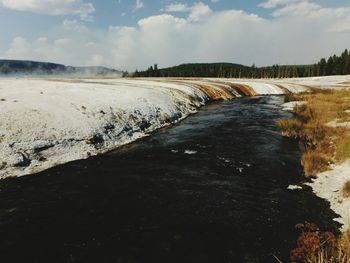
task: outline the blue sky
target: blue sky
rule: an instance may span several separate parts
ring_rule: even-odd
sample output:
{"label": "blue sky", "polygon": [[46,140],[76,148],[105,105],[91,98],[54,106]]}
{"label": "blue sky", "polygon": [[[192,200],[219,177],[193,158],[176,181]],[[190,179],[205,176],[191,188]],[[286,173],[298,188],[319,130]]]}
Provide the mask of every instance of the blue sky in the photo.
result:
{"label": "blue sky", "polygon": [[0,0],[0,58],[42,60],[74,65],[102,65],[131,70],[144,68],[154,63],[165,66],[189,62],[212,62],[225,61],[250,65],[254,63],[258,65],[304,63],[311,63],[322,57],[341,52],[344,48],[350,48],[350,0],[201,0],[197,1],[165,0],[51,0]]}

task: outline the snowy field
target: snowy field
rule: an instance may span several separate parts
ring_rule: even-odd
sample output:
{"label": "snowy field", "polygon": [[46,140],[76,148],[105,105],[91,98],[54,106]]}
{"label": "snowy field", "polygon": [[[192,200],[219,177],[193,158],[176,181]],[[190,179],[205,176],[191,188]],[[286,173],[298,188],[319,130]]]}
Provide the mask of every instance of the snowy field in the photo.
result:
{"label": "snowy field", "polygon": [[225,99],[233,99],[237,97],[276,94],[283,94],[287,92],[299,92],[307,90],[309,86],[318,87],[324,87],[328,86],[344,88],[350,85],[342,84],[350,81],[350,76],[301,79],[265,80],[211,79],[65,79],[51,79],[1,78],[0,86],[0,178],[24,175],[34,173],[70,161],[84,158],[106,152],[145,136],[157,129],[179,121],[195,112],[209,101]]}

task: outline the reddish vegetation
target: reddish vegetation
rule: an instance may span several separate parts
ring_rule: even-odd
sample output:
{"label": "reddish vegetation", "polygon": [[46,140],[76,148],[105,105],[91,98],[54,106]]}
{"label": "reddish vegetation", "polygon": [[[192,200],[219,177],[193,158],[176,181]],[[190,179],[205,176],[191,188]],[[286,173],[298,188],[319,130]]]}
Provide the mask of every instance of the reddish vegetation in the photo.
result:
{"label": "reddish vegetation", "polygon": [[219,88],[216,88],[212,86],[204,84],[195,84],[196,86],[197,87],[205,93],[213,100],[232,99],[236,98],[235,97],[232,93],[227,91],[228,90],[223,90]]}
{"label": "reddish vegetation", "polygon": [[252,88],[246,85],[242,84],[236,84],[236,83],[234,84],[230,83],[232,84],[228,84],[233,88],[239,93],[245,96],[256,96],[257,94]]}
{"label": "reddish vegetation", "polygon": [[[197,81],[202,80],[197,78],[173,78],[171,79],[167,79],[167,82],[172,82],[181,84],[186,85],[191,85],[196,87],[200,89],[212,99],[215,100],[230,99],[234,99],[235,97],[230,89],[231,88],[241,95],[244,96],[254,96],[258,95],[252,88],[244,84],[220,82],[212,80],[207,83],[190,83],[185,81]],[[284,87],[283,90],[287,90]],[[158,81],[162,81],[161,79]]]}
{"label": "reddish vegetation", "polygon": [[232,99],[236,97],[232,92],[234,91],[230,86],[225,83],[225,84],[222,83],[210,82],[210,86],[215,87],[221,90],[226,94],[229,96],[232,96]]}
{"label": "reddish vegetation", "polygon": [[316,262],[316,258],[320,250],[321,251],[332,251],[336,243],[336,238],[332,232],[324,232],[320,231],[316,225],[311,223],[306,222],[302,224],[298,224],[295,226],[301,233],[298,238],[297,243],[297,247],[291,251],[290,255],[292,261],[297,262]]}
{"label": "reddish vegetation", "polygon": [[276,86],[280,88],[280,89],[284,91],[285,94],[292,94],[292,92],[291,92],[287,89],[281,85],[277,84],[275,84]]}

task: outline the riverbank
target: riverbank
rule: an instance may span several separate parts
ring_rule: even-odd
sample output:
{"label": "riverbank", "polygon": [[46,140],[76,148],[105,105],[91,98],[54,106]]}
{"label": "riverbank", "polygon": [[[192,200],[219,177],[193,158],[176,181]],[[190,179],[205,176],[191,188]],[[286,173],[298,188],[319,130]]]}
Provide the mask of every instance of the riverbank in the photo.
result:
{"label": "riverbank", "polygon": [[[38,172],[54,166],[78,159],[83,159],[109,151],[143,137],[158,129],[180,121],[189,115],[197,112],[200,107],[211,101],[233,99],[237,97],[267,94],[282,94],[286,91],[275,84],[248,82],[240,84],[233,81],[206,80],[154,79],[145,80],[111,79],[45,79],[7,78],[1,79],[0,88],[0,178],[19,176]],[[304,86],[296,85],[292,87],[300,91],[306,90]]]}
{"label": "riverbank", "polygon": [[[291,95],[287,97],[288,103],[285,107],[287,109],[292,104],[296,105],[293,110],[295,114],[295,119],[282,119],[277,123],[285,136],[299,138],[302,154],[302,162],[304,169],[305,175],[313,177],[311,183],[307,183],[313,190],[316,195],[329,201],[332,210],[338,214],[340,218],[335,218],[334,220],[341,223],[344,236],[338,240],[336,244],[326,248],[322,245],[317,249],[307,252],[313,260],[305,262],[326,262],[331,256],[335,257],[341,254],[344,261],[338,262],[348,262],[350,255],[350,241],[349,239],[350,215],[350,127],[349,123],[350,117],[350,92],[345,90],[327,90],[313,89],[311,93],[303,94]],[[324,261],[317,261],[322,257]]]}
{"label": "riverbank", "polygon": [[[189,115],[197,112],[200,107],[211,101],[220,100],[228,100],[243,96],[274,95],[303,92],[309,88],[310,79],[251,80],[237,79],[164,79],[160,78],[148,79],[81,79],[77,78],[67,79],[49,79],[3,78],[0,84],[0,178],[4,178],[35,173],[60,164],[79,159],[83,159],[109,151],[143,137],[158,129],[180,121]],[[311,82],[315,86],[322,86],[324,82],[333,82],[336,86],[350,79],[350,76],[320,78]]]}

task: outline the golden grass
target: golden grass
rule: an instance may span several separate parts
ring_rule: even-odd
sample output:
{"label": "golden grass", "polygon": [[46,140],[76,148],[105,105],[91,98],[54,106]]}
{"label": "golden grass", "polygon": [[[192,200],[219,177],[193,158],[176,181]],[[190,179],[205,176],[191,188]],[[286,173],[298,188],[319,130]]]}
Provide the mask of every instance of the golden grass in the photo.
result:
{"label": "golden grass", "polygon": [[345,161],[345,160],[350,158],[350,135],[349,133],[345,135],[338,139],[338,142],[336,152],[336,159],[338,162]]}
{"label": "golden grass", "polygon": [[314,255],[309,255],[308,259],[304,261],[307,263],[350,263],[350,230],[345,233],[344,233],[340,239],[336,240],[336,241],[333,245],[326,247],[322,248],[316,252],[315,253]]}
{"label": "golden grass", "polygon": [[342,122],[347,121],[350,117],[347,111],[350,107],[350,92],[342,90],[342,91],[314,89],[310,93],[294,94],[290,94],[286,96],[286,101],[306,101],[306,104],[295,107],[294,111],[295,115],[295,119],[283,119],[278,121],[277,125],[281,130],[283,135],[288,137],[299,138],[302,152],[303,153],[302,162],[306,176],[313,176],[319,173],[327,170],[330,164],[344,161],[350,157],[350,130],[346,127],[332,127],[328,124],[335,120]]}
{"label": "golden grass", "polygon": [[329,166],[330,161],[326,154],[316,151],[308,151],[303,154],[302,159],[302,164],[304,168],[305,175],[308,176],[315,176],[319,173],[327,170]]}
{"label": "golden grass", "polygon": [[344,185],[342,189],[342,193],[344,198],[349,198],[350,196],[350,181],[347,181]]}
{"label": "golden grass", "polygon": [[300,120],[296,119],[280,119],[282,120],[278,120],[277,125],[281,130],[283,135],[284,136],[296,138],[299,137],[303,129],[303,124]]}

